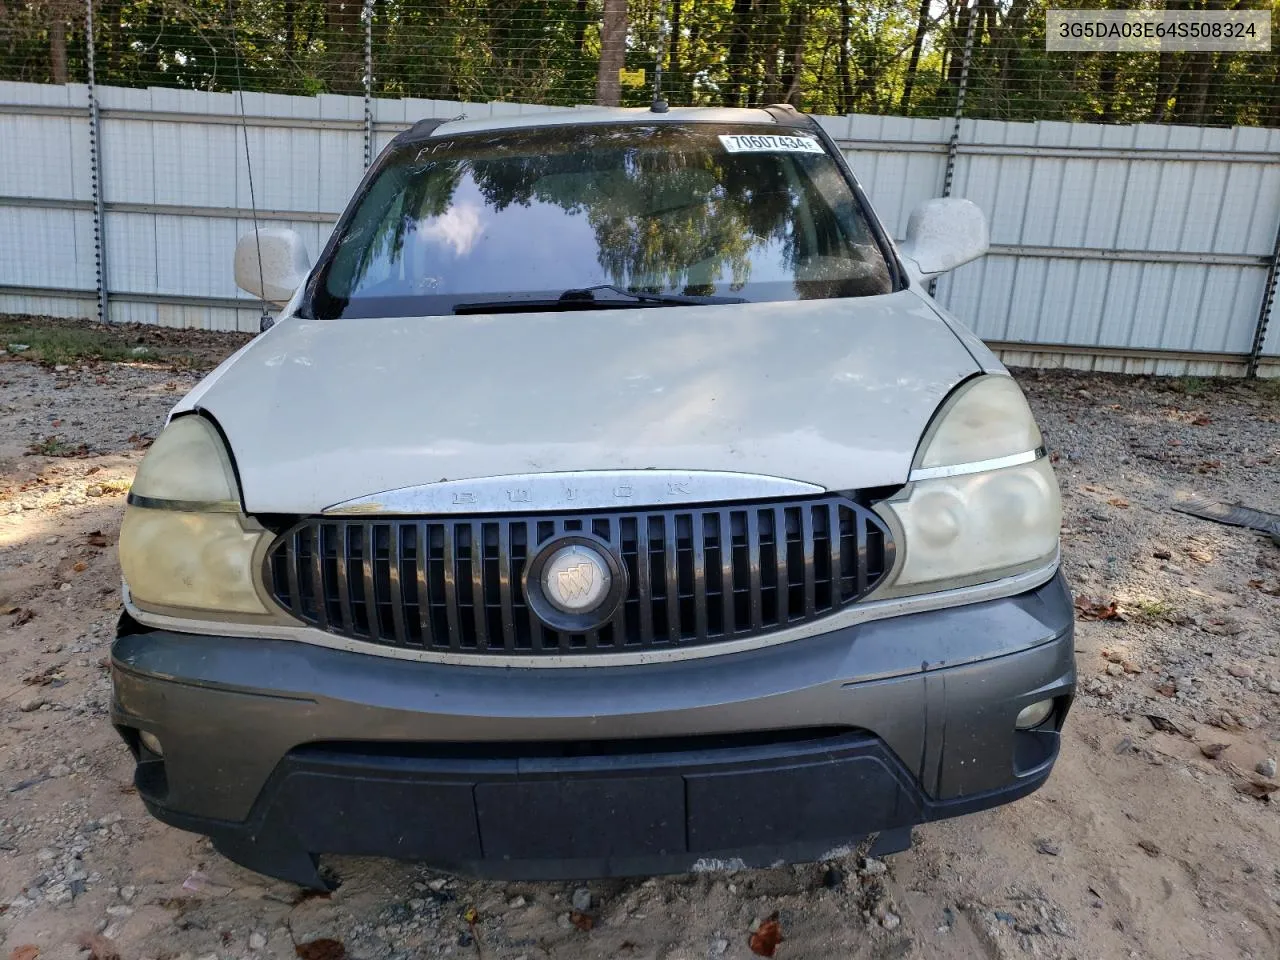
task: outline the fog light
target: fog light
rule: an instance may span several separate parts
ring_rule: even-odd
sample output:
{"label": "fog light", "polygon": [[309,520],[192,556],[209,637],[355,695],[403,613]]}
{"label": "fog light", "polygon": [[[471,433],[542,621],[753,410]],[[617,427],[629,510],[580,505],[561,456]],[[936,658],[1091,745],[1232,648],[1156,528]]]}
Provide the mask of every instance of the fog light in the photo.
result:
{"label": "fog light", "polygon": [[1043,723],[1053,712],[1054,702],[1051,698],[1029,704],[1020,711],[1015,720],[1015,728],[1022,730],[1032,729]]}
{"label": "fog light", "polygon": [[155,735],[146,731],[139,731],[139,739],[141,744],[149,751],[155,755],[161,757],[163,756],[163,750],[160,742]]}

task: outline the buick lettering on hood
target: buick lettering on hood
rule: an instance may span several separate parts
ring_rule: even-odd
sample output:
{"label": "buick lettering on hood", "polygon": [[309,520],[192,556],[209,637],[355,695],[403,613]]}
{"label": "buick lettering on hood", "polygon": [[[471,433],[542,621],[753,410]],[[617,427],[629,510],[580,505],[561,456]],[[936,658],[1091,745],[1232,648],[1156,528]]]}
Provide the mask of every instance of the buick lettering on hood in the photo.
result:
{"label": "buick lettering on hood", "polygon": [[208,836],[224,856],[265,874],[323,888],[322,855],[374,855],[421,861],[439,869],[500,878],[583,878],[813,860],[872,835],[877,854],[906,849],[914,825],[1004,804],[1033,792],[1049,777],[1075,687],[1071,602],[1059,567],[1060,494],[1027,400],[993,353],[927,295],[928,279],[983,255],[989,242],[983,213],[964,199],[931,200],[913,212],[902,243],[891,241],[837,147],[815,121],[785,106],[760,109],[587,110],[479,120],[423,121],[397,136],[372,165],[313,265],[299,235],[276,227],[242,237],[234,256],[238,285],[280,309],[276,323],[214,371],[177,405],[136,475],[119,540],[126,603],[113,650],[113,722],[135,758],[138,795],[160,821]]}

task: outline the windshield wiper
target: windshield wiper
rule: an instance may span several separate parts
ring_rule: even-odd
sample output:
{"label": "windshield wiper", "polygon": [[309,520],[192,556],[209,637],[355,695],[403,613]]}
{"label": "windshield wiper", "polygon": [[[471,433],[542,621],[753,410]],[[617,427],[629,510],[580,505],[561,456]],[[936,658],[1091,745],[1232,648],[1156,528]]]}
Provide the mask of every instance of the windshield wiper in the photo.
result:
{"label": "windshield wiper", "polygon": [[[568,289],[555,298],[536,297],[495,301],[466,302],[453,304],[453,314],[528,312],[536,310],[557,311],[627,308],[637,306],[683,306],[746,303],[747,299],[739,297],[706,296],[657,293],[633,291],[607,283],[590,287]],[[596,296],[599,290],[613,295],[608,297]]]}
{"label": "windshield wiper", "polygon": [[594,302],[601,300],[596,295],[596,291],[605,291],[635,301],[666,305],[688,305],[733,304],[747,302],[745,298],[705,295],[690,295],[646,292],[629,290],[615,285],[600,284],[590,287],[567,290],[559,296],[561,301],[572,300]]}

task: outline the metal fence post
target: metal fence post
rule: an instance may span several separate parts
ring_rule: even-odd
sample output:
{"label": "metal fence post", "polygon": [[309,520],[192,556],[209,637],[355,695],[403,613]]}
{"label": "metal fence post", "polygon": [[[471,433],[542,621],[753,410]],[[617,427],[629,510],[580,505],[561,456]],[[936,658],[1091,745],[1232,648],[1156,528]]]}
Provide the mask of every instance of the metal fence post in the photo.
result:
{"label": "metal fence post", "polygon": [[88,133],[91,185],[94,216],[94,249],[99,322],[110,323],[108,298],[106,246],[103,193],[102,160],[99,108],[96,89],[93,0],[86,0],[85,24],[86,34],[88,116],[89,128]]}
{"label": "metal fence post", "polygon": [[364,0],[362,15],[364,26],[365,60],[364,79],[364,165],[366,169],[372,164],[374,152],[374,124],[372,104],[373,70],[372,41],[372,31],[374,0]]}
{"label": "metal fence post", "polygon": [[[1271,313],[1274,306],[1277,283],[1280,278],[1280,223],[1278,223],[1275,243],[1263,291],[1257,324],[1246,370],[1246,378],[1255,378],[1260,363]],[[1280,217],[1280,209],[1276,212]]]}
{"label": "metal fence post", "polygon": [[[977,19],[976,0],[970,0],[968,12],[968,21],[954,115],[953,129],[948,144],[942,193],[942,197],[949,197],[951,193],[958,150],[958,145],[965,102]],[[929,281],[928,291],[931,297],[936,293],[937,277]]]}

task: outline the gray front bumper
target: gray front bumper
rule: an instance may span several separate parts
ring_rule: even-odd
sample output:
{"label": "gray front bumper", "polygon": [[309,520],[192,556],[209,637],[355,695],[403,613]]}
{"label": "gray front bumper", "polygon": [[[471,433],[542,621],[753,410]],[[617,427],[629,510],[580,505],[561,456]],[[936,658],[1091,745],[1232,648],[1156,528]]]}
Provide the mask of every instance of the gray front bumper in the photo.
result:
{"label": "gray front bumper", "polygon": [[[163,763],[140,753],[139,786],[147,805],[164,820],[209,833],[278,820],[262,807],[277,801],[280,776],[307,751],[324,750],[330,774],[344,744],[385,757],[399,752],[417,757],[429,746],[467,747],[470,757],[518,753],[520,744],[591,741],[607,754],[611,744],[645,739],[667,759],[691,738],[699,738],[699,762],[711,762],[703,748],[706,736],[803,729],[857,732],[863,748],[879,751],[918,809],[955,810],[1003,803],[1043,782],[1056,755],[1057,733],[1074,692],[1073,609],[1061,574],[1047,584],[1019,596],[856,625],[836,632],[738,654],[640,666],[539,670],[430,664],[341,651],[297,642],[123,630],[113,648],[114,722],[137,749],[137,729],[156,735],[164,748]],[[1013,720],[1023,705],[1049,697],[1058,698],[1059,712],[1046,730],[1016,734]],[[457,766],[453,779],[484,779]]]}

